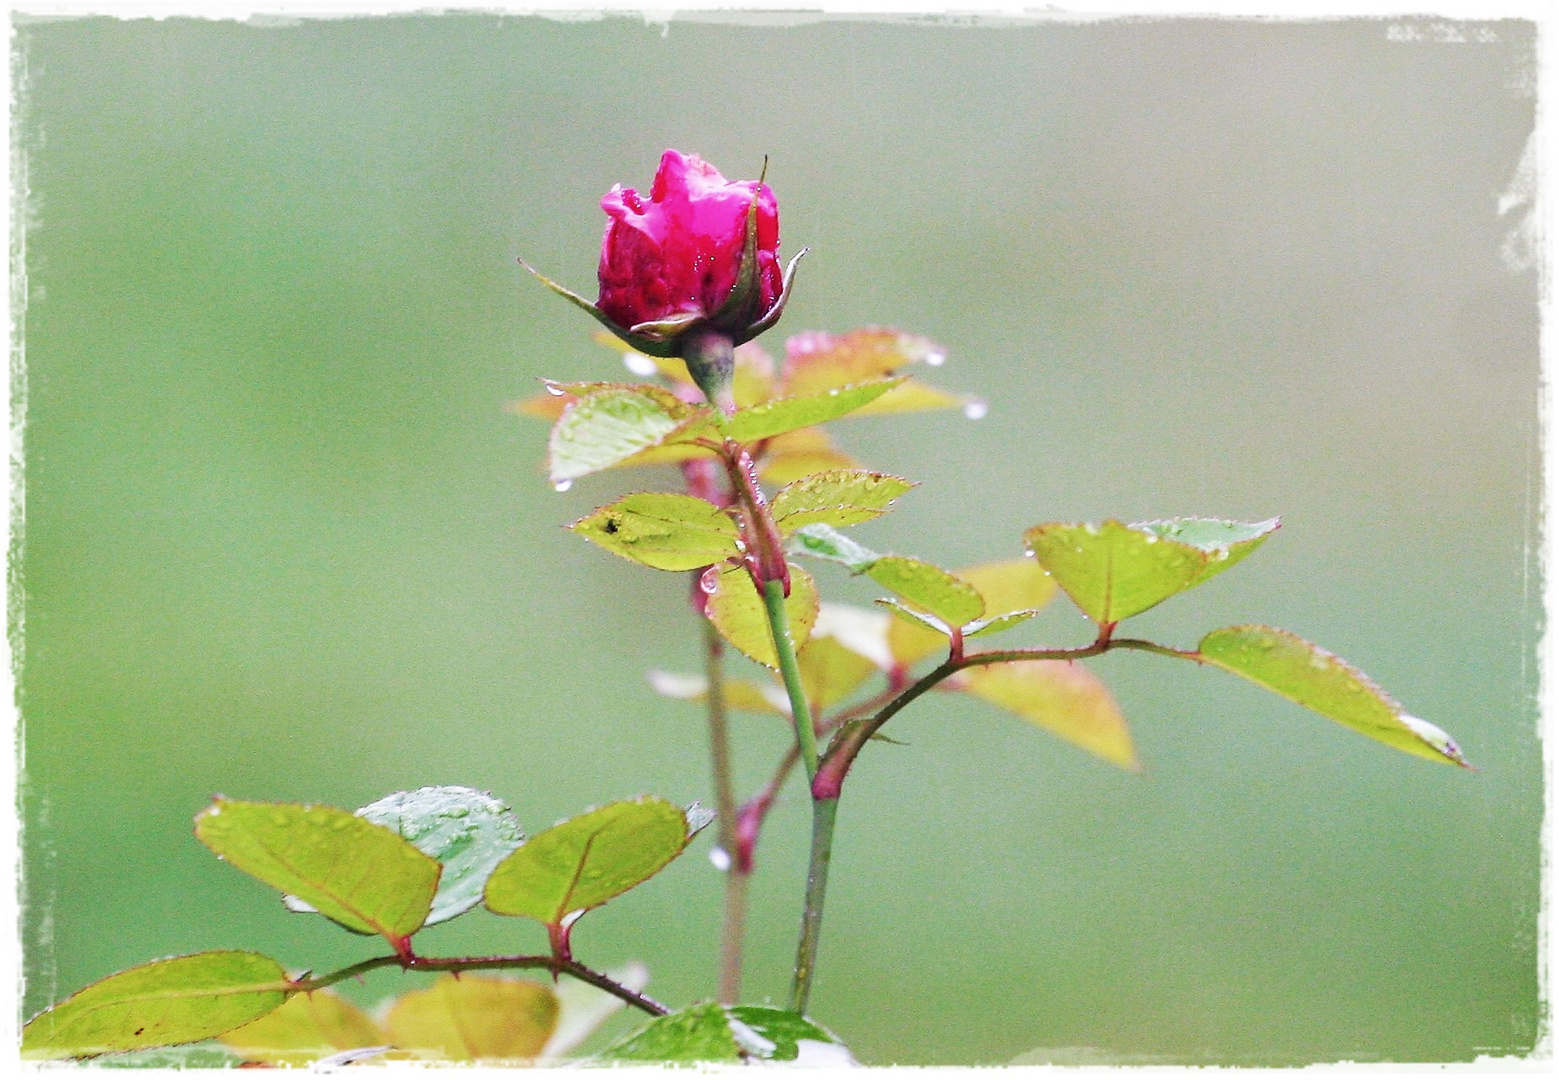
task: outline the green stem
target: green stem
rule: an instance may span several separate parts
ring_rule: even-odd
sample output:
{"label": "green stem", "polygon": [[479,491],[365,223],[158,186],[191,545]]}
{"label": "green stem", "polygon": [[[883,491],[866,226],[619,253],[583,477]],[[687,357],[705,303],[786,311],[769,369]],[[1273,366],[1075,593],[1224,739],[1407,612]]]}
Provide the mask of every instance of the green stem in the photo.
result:
{"label": "green stem", "polygon": [[717,813],[718,842],[727,859],[718,988],[719,1000],[732,1004],[738,1001],[743,962],[742,951],[747,901],[747,875],[739,865],[736,834],[737,807],[730,756],[730,744],[725,700],[722,641],[712,622],[704,618],[705,670],[707,683],[706,702],[710,740],[711,761]]}
{"label": "green stem", "polygon": [[813,823],[808,878],[801,931],[795,963],[791,1002],[792,1011],[804,1014],[807,1006],[816,965],[838,800],[815,798],[813,802]]}
{"label": "green stem", "polygon": [[807,703],[784,604],[784,587],[782,582],[773,579],[764,582],[763,595],[780,671],[789,697],[797,742],[809,782],[815,776],[818,766],[818,753],[813,718]]}

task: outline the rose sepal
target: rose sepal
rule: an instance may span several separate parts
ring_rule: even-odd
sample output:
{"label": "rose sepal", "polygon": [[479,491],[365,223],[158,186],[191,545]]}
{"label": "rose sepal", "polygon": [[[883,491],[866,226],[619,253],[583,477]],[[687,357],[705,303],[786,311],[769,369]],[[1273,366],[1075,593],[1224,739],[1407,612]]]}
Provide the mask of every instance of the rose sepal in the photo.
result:
{"label": "rose sepal", "polygon": [[[676,336],[688,329],[687,324],[678,324],[682,327],[671,336],[664,337],[635,332],[638,328],[623,328],[613,321],[595,304],[544,275],[531,266],[523,259],[518,259],[520,265],[547,287],[591,315],[614,335],[622,339],[635,350],[652,357],[667,358],[678,356]],[[679,320],[664,320],[660,323],[640,323],[638,327],[659,327]]]}
{"label": "rose sepal", "polygon": [[767,313],[761,318],[733,337],[734,344],[740,345],[755,338],[775,325],[778,321],[789,298],[797,264],[811,250],[804,247],[791,259],[783,274],[781,292]]}

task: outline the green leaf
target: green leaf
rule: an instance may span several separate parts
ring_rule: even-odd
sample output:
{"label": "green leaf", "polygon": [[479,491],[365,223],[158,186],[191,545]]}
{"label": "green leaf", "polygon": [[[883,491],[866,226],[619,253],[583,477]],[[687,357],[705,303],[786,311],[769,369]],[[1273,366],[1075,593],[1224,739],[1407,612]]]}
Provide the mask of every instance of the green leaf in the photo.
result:
{"label": "green leaf", "polygon": [[1038,608],[1011,612],[997,616],[975,620],[963,627],[963,636],[966,640],[983,635],[1001,632],[1025,621],[1040,613]]}
{"label": "green leaf", "polygon": [[875,400],[900,383],[902,379],[887,379],[831,389],[807,396],[777,398],[739,411],[724,422],[724,434],[739,442],[747,443],[837,419]]}
{"label": "green leaf", "polygon": [[[1058,589],[1054,581],[1033,559],[1025,558],[980,564],[956,572],[957,577],[973,586],[985,601],[986,616],[962,628],[965,639],[1007,629],[1030,617],[1050,602]],[[890,647],[899,663],[909,665],[946,648],[948,633],[945,627],[930,623],[918,626],[899,618],[894,621],[890,634]]]}
{"label": "green leaf", "polygon": [[811,475],[787,485],[777,493],[771,503],[771,513],[782,534],[786,535],[803,526],[820,522],[836,526],[856,524],[879,516],[889,508],[894,500],[914,487],[913,483],[892,475],[862,470],[832,470]]}
{"label": "green leaf", "polygon": [[1180,518],[1137,523],[1133,527],[1197,549],[1208,557],[1202,572],[1191,584],[1197,585],[1231,568],[1256,550],[1267,537],[1281,527],[1281,519],[1277,518],[1251,523],[1220,519]]}
{"label": "green leaf", "polygon": [[650,394],[643,388],[616,388],[590,392],[569,405],[553,427],[549,442],[549,476],[554,485],[566,485],[579,478],[615,465],[650,447],[685,437],[708,422],[708,411],[688,413],[674,409],[658,394]]}
{"label": "green leaf", "polygon": [[856,574],[863,573],[911,603],[930,612],[947,624],[960,627],[985,611],[984,600],[973,586],[935,565],[911,557],[881,554],[864,547],[825,523],[813,523],[796,530],[791,539],[790,550],[844,565]]}
{"label": "green leaf", "polygon": [[[924,629],[938,637],[935,646],[945,646],[951,634],[951,630],[944,621],[937,617],[890,598],[885,598],[874,601],[887,609],[898,618],[890,631],[890,647],[892,643],[893,634],[899,625],[906,625],[917,631]],[[900,662],[906,662],[900,657]]]}
{"label": "green leaf", "polygon": [[935,615],[950,626],[960,627],[982,615],[985,609],[984,600],[976,589],[946,570],[918,559],[895,555],[885,555],[873,562],[865,572],[871,578],[909,602]]}
{"label": "green leaf", "polygon": [[647,880],[682,852],[692,837],[689,820],[682,809],[663,799],[648,796],[635,800],[609,803],[563,822],[532,837],[497,867],[486,884],[485,902],[497,914],[530,917],[548,925],[561,925]]}
{"label": "green leaf", "polygon": [[[725,640],[748,657],[773,669],[778,668],[766,607],[747,570],[741,566],[711,567],[702,580],[707,596],[706,613]],[[798,651],[805,646],[818,613],[818,599],[815,584],[809,574],[790,563],[791,595],[784,601],[793,644]]]}
{"label": "green leaf", "polygon": [[112,1052],[167,1046],[210,1038],[244,1025],[282,1006],[290,986],[285,971],[272,959],[250,951],[215,951],[160,960],[118,973],[92,984],[34,1018],[23,1028],[22,1057],[41,1059],[90,1056]]}
{"label": "green leaf", "polygon": [[549,987],[536,981],[466,973],[459,975],[443,974],[425,989],[410,991],[396,999],[384,1020],[394,1046],[414,1052],[421,1059],[494,1063],[527,1061],[541,1055],[557,1025],[559,1014],[559,1000]]}
{"label": "green leaf", "polygon": [[440,876],[440,864],[388,829],[332,806],[244,802],[220,798],[196,817],[196,836],[218,855],[240,869],[301,900],[356,933],[381,933],[393,943],[408,937],[425,923]]}
{"label": "green leaf", "polygon": [[742,1049],[732,1032],[725,1008],[718,1003],[704,1002],[654,1019],[638,1030],[604,1050],[598,1057],[604,1061],[691,1062],[704,1061],[738,1062],[742,1060]]}
{"label": "green leaf", "polygon": [[[756,1052],[754,1056],[773,1061],[794,1061],[803,1066],[848,1066],[857,1064],[836,1035],[798,1013],[766,1005],[732,1005],[726,1009],[732,1020],[745,1026],[761,1040],[772,1045],[772,1050]],[[750,1043],[751,1039],[745,1039],[738,1033],[739,1041]]]}
{"label": "green leaf", "polygon": [[1265,626],[1245,625],[1211,631],[1198,646],[1201,658],[1396,749],[1428,759],[1470,767],[1457,744],[1441,729],[1408,713],[1362,673],[1342,659],[1289,632]]}
{"label": "green leaf", "polygon": [[1126,722],[1106,685],[1082,665],[1061,661],[1032,660],[985,665],[966,669],[957,685],[971,694],[1010,711],[1057,736],[1124,769],[1139,771],[1140,767]]}
{"label": "green leaf", "polygon": [[1097,526],[1090,524],[1045,524],[1027,531],[1025,538],[1030,552],[1087,615],[1101,625],[1114,623],[1148,609],[1179,592],[1189,589],[1248,556],[1279,524],[1277,519],[1253,524],[1197,519],[1179,519],[1128,526],[1112,519]]}
{"label": "green leaf", "polygon": [[432,925],[462,914],[479,903],[487,877],[524,839],[524,834],[508,805],[487,793],[461,786],[432,786],[390,795],[357,811],[357,816],[392,830],[442,865],[438,888],[424,925]]}
{"label": "green leaf", "polygon": [[867,548],[825,523],[818,523],[801,527],[790,537],[789,548],[793,553],[799,553],[844,565],[853,573],[863,573],[882,555]]}
{"label": "green leaf", "polygon": [[738,527],[726,511],[691,495],[667,493],[634,493],[571,524],[570,528],[585,538],[621,556],[660,570],[685,571],[707,566],[740,555]]}
{"label": "green leaf", "polygon": [[693,1062],[736,1062],[748,1059],[767,1061],[792,1061],[800,1065],[855,1065],[848,1051],[833,1034],[801,1015],[769,1006],[726,1006],[706,1001],[653,1020],[601,1053],[600,1061]]}
{"label": "green leaf", "polygon": [[323,988],[311,992],[294,994],[284,1005],[264,1016],[222,1035],[221,1042],[246,1060],[273,1066],[300,1067],[344,1050],[385,1046],[391,1042],[386,1033],[363,1012],[332,990]]}

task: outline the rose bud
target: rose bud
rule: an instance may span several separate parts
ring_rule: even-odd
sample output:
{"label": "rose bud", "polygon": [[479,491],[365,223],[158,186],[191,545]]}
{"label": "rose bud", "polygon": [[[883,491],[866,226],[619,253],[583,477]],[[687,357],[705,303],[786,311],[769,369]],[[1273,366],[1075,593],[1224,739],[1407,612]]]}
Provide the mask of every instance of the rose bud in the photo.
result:
{"label": "rose bud", "polygon": [[707,399],[731,412],[732,348],[768,329],[778,320],[787,298],[799,253],[782,275],[778,263],[778,213],[773,191],[761,181],[730,182],[699,157],[666,150],[647,199],[633,189],[614,186],[600,203],[608,216],[599,265],[600,298],[595,305],[537,274],[544,283],[585,309],[634,348],[651,356],[682,356]]}

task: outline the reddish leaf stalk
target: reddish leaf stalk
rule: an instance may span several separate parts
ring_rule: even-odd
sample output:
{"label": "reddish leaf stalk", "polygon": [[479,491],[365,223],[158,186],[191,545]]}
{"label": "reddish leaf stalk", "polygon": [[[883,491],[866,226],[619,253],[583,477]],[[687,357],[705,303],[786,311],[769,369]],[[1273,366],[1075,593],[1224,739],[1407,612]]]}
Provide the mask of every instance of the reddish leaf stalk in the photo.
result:
{"label": "reddish leaf stalk", "polygon": [[474,970],[511,969],[546,969],[555,974],[566,974],[604,991],[653,1016],[666,1015],[670,1010],[655,999],[621,984],[604,974],[571,960],[561,960],[553,956],[527,955],[436,958],[390,955],[369,959],[324,975],[300,979],[289,985],[288,992],[310,992],[362,975],[379,968],[398,965],[407,970],[460,972]]}
{"label": "reddish leaf stalk", "polygon": [[747,549],[745,562],[756,587],[761,594],[767,581],[781,581],[784,596],[789,597],[791,586],[783,543],[757,479],[755,463],[746,448],[729,438],[723,446],[721,455],[729,476],[736,505],[741,509],[743,541]]}

